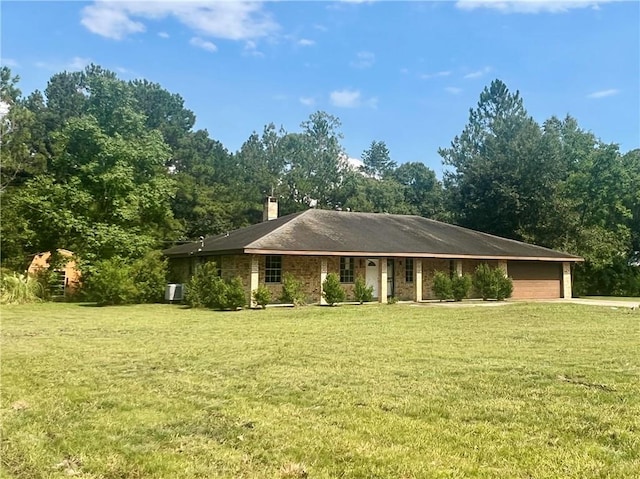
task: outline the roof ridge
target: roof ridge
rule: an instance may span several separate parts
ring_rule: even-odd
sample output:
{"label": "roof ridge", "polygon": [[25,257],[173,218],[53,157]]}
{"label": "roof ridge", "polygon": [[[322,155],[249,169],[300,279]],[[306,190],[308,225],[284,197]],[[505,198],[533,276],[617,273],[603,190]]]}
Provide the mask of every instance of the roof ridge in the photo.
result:
{"label": "roof ridge", "polygon": [[290,214],[270,221],[282,220],[287,219],[279,225],[275,228],[266,234],[260,237],[245,245],[245,249],[253,247],[254,243],[258,241],[262,241],[270,236],[275,232],[279,230],[286,225],[299,218],[312,209],[308,209],[303,211]]}

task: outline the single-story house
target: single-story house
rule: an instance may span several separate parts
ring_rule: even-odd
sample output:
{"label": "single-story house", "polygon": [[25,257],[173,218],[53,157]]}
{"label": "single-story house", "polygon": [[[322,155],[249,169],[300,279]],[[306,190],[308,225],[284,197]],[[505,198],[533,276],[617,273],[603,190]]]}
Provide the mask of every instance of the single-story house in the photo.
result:
{"label": "single-story house", "polygon": [[352,296],[355,278],[362,276],[373,289],[374,297],[384,304],[390,296],[402,300],[420,301],[433,299],[432,280],[436,270],[460,275],[473,272],[481,262],[500,268],[514,281],[513,299],[571,298],[571,265],[583,258],[546,248],[491,235],[417,216],[312,209],[277,218],[277,199],[270,197],[265,201],[264,222],[223,234],[169,248],[163,252],[169,259],[172,281],[185,283],[194,272],[197,265],[206,261],[215,261],[223,278],[241,277],[248,299],[253,291],[263,284],[270,289],[273,299],[281,296],[283,274],[290,273],[302,283],[308,302],[322,302],[322,284],[329,272],[337,273],[348,294]]}

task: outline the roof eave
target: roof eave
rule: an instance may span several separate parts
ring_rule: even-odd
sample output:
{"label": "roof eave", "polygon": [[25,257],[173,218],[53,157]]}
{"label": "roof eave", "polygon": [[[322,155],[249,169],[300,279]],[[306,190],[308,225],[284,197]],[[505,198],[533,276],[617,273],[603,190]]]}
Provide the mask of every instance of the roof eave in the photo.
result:
{"label": "roof eave", "polygon": [[412,252],[393,252],[337,251],[307,250],[289,250],[271,249],[245,248],[244,253],[251,254],[274,255],[311,256],[340,256],[363,257],[401,257],[424,258],[449,259],[471,259],[494,260],[518,260],[541,261],[572,262],[583,262],[584,258],[573,256],[560,257],[538,256],[498,255],[454,254],[444,253]]}
{"label": "roof eave", "polygon": [[213,251],[201,250],[197,250],[189,252],[178,253],[174,254],[163,252],[164,255],[170,258],[186,258],[208,256],[224,256],[228,255],[241,254],[245,252],[241,249],[229,249],[225,250],[217,250]]}

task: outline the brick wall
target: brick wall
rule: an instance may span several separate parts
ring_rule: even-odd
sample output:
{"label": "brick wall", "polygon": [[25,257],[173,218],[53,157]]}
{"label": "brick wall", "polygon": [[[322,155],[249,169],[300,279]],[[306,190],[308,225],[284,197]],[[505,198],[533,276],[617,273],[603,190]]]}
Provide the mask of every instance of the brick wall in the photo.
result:
{"label": "brick wall", "polygon": [[[169,260],[170,281],[187,282],[197,263],[206,260],[215,260],[221,268],[222,277],[227,280],[240,276],[249,302],[250,298],[250,279],[251,255],[230,255],[228,256],[200,258],[174,258]],[[291,273],[302,285],[307,304],[320,302],[320,273],[322,257],[316,256],[286,256],[282,257],[282,274]],[[439,271],[450,273],[450,259],[421,259],[423,263],[422,274],[422,299],[435,299],[432,289],[434,272]],[[394,296],[400,300],[413,300],[415,293],[415,282],[405,282],[406,268],[406,258],[394,258],[394,275],[395,287]],[[259,284],[264,285],[272,292],[272,302],[277,303],[282,293],[282,283],[265,283],[265,256],[261,255],[258,257],[259,273]],[[472,274],[480,263],[486,263],[494,268],[498,266],[498,262],[494,260],[485,261],[477,260],[462,260],[463,274]],[[355,257],[354,262],[354,279],[359,276],[366,277],[366,258]],[[340,257],[326,257],[328,273],[339,273]],[[346,289],[348,302],[354,299],[354,283],[346,283],[342,285]],[[414,271],[415,263],[420,259],[414,259]]]}
{"label": "brick wall", "polygon": [[[395,286],[394,296],[401,301],[410,301],[415,299],[415,282],[406,282],[406,258],[394,258],[394,288]],[[415,264],[418,260],[414,258],[414,273],[415,271]]]}
{"label": "brick wall", "polygon": [[433,278],[436,271],[442,271],[448,274],[450,270],[450,260],[446,259],[423,259],[423,299],[436,299],[432,290],[433,282]]}

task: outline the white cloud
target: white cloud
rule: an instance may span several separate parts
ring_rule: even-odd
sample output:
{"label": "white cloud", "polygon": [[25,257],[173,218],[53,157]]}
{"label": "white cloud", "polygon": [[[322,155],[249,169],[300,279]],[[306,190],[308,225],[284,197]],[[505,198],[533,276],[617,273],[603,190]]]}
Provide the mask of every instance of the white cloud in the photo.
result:
{"label": "white cloud", "polygon": [[572,9],[583,8],[591,8],[598,9],[600,4],[609,2],[614,0],[459,0],[455,3],[457,8],[465,10],[472,10],[484,8],[497,10],[503,13],[530,13],[532,14],[545,12],[552,13],[561,13],[566,12]]}
{"label": "white cloud", "polygon": [[1,58],[0,61],[0,65],[5,66],[10,68],[14,68],[19,67],[19,63],[15,60],[10,58]]}
{"label": "white cloud", "polygon": [[367,51],[362,51],[357,53],[356,59],[350,62],[350,66],[354,68],[364,69],[372,66],[375,62],[375,54],[371,52]]}
{"label": "white cloud", "polygon": [[311,46],[315,45],[316,42],[312,40],[304,38],[301,39],[296,43],[301,46]]}
{"label": "white cloud", "polygon": [[309,106],[314,106],[315,104],[315,98],[311,97],[300,97],[299,100],[302,105]]}
{"label": "white cloud", "polygon": [[463,90],[461,88],[455,87],[447,87],[446,86],[445,91],[451,94],[456,95],[460,94]]}
{"label": "white cloud", "polygon": [[115,7],[115,5],[111,6],[108,2],[98,2],[83,8],[82,14],[81,24],[90,31],[99,35],[117,40],[121,39],[130,34],[137,33],[145,31],[145,26],[141,23],[130,19],[127,12]]}
{"label": "white cloud", "polygon": [[353,170],[357,171],[361,169],[364,165],[363,161],[361,159],[357,158],[348,157],[346,161],[348,166],[350,166]]}
{"label": "white cloud", "polygon": [[471,72],[465,75],[464,76],[465,79],[471,79],[478,78],[483,76],[491,71],[491,67],[485,67],[481,69],[473,72]]}
{"label": "white cloud", "polygon": [[210,52],[215,52],[218,50],[217,46],[213,43],[209,41],[203,39],[199,37],[192,37],[189,43],[193,46],[206,50]]}
{"label": "white cloud", "polygon": [[378,104],[378,97],[373,97],[366,99],[363,98],[359,90],[342,89],[344,90],[335,90],[330,93],[330,101],[333,106],[344,108],[356,108],[364,105],[376,110]]}
{"label": "white cloud", "polygon": [[70,70],[82,70],[88,65],[91,63],[91,59],[89,58],[80,57],[76,56],[77,57],[73,57],[67,65],[66,68]]}
{"label": "white cloud", "polygon": [[621,91],[617,89],[605,89],[607,90],[602,90],[593,92],[587,95],[587,98],[591,98],[596,99],[612,96],[617,94]]}
{"label": "white cloud", "polygon": [[63,70],[70,71],[77,71],[82,70],[93,61],[89,58],[76,56],[65,62],[56,61],[52,62],[46,61],[38,61],[33,64],[38,68],[53,71],[59,71]]}
{"label": "white cloud", "polygon": [[158,36],[165,39],[169,38],[171,36],[166,32],[163,31],[158,33]]}
{"label": "white cloud", "polygon": [[256,41],[251,40],[247,40],[244,45],[243,54],[245,55],[259,57],[264,57],[264,53],[258,50]]}
{"label": "white cloud", "polygon": [[351,90],[345,89],[343,90],[338,90],[330,92],[330,100],[333,105],[337,107],[350,108],[354,108],[360,105],[361,95],[360,91],[356,90]]}
{"label": "white cloud", "polygon": [[9,113],[10,109],[10,104],[1,100],[0,101],[0,119],[2,119]]}
{"label": "white cloud", "polygon": [[450,75],[451,75],[451,71],[438,71],[440,72],[419,75],[421,79],[429,79],[441,77],[446,77]]}
{"label": "white cloud", "polygon": [[131,34],[143,32],[147,29],[141,20],[156,20],[168,17],[174,17],[180,22],[201,35],[230,40],[243,40],[267,36],[275,32],[279,26],[268,13],[263,10],[261,2],[235,1],[223,1],[211,2],[204,0],[179,2],[175,1],[150,2],[134,1],[100,0],[82,9],[81,23],[92,32],[105,37],[120,40]]}

